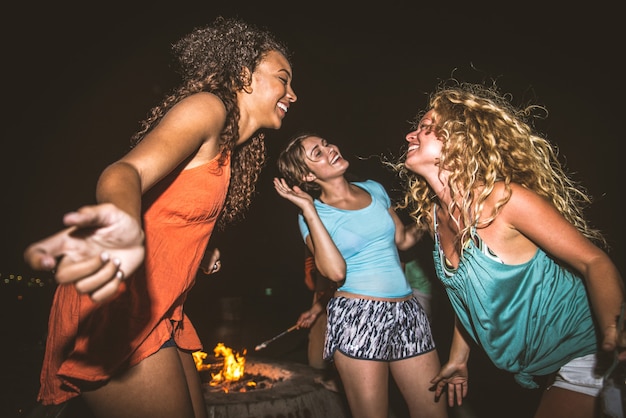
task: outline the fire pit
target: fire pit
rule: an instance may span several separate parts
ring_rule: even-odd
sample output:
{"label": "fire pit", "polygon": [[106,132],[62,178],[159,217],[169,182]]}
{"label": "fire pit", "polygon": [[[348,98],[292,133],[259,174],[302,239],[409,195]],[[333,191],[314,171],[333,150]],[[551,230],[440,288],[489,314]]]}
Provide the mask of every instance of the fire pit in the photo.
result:
{"label": "fire pit", "polygon": [[215,418],[350,418],[348,406],[344,395],[325,389],[320,382],[322,377],[320,372],[303,364],[256,359],[246,357],[245,362],[245,371],[243,376],[235,382],[226,382],[216,385],[213,378],[214,374],[206,370],[200,372],[203,380],[204,396],[209,417]]}

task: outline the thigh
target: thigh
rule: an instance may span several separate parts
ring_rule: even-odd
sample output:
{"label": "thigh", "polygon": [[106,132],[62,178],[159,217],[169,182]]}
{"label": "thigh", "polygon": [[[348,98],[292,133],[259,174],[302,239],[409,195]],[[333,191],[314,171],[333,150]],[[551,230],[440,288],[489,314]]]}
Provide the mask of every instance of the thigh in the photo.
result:
{"label": "thigh", "polygon": [[204,392],[202,388],[202,383],[201,378],[196,366],[195,362],[191,353],[186,351],[178,350],[179,357],[183,366],[186,379],[194,410],[195,418],[207,418],[207,410],[204,397]]}
{"label": "thigh", "polygon": [[599,400],[598,396],[602,387],[603,379],[598,370],[603,370],[604,365],[603,360],[608,360],[595,354],[591,354],[573,359],[559,369],[554,376],[554,380],[543,393],[537,412],[535,417],[594,417],[599,409]]}
{"label": "thigh", "polygon": [[593,396],[559,387],[550,387],[543,394],[538,408],[534,418],[592,418],[598,416],[598,398]]}
{"label": "thigh", "polygon": [[435,394],[430,380],[437,375],[440,369],[440,364],[437,352],[434,350],[427,353],[402,360],[391,362],[390,367],[391,373],[396,383],[406,402],[412,417],[445,417],[447,409],[445,395],[438,399],[435,398]]}
{"label": "thigh", "polygon": [[350,406],[351,412],[354,417],[378,417],[387,416],[388,410],[388,362],[356,359],[347,356],[338,351],[333,355],[333,360],[338,371]]}
{"label": "thigh", "polygon": [[162,418],[176,417],[185,418],[194,418],[194,412],[183,367],[176,347],[168,347],[160,350],[118,376],[112,379],[105,385],[95,390],[83,392],[83,397],[96,417],[108,418],[112,417],[121,418],[131,417]]}

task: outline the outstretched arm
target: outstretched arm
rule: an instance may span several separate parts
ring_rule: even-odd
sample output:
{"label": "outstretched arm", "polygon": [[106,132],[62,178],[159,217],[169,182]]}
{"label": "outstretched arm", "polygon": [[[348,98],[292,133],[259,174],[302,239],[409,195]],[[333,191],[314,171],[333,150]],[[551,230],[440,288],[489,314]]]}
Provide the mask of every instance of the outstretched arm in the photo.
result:
{"label": "outstretched arm", "polygon": [[75,282],[76,289],[81,293],[88,293],[95,302],[103,301],[113,295],[126,275],[131,274],[141,263],[144,257],[143,232],[137,220],[112,204],[103,204],[83,207],[77,211],[66,214],[64,218],[65,225],[69,227],[47,238],[32,244],[26,250],[24,256],[26,262],[35,270],[55,271],[55,278],[61,284]]}
{"label": "outstretched arm", "polygon": [[144,193],[186,160],[197,165],[207,162],[219,152],[218,138],[225,119],[225,109],[220,99],[210,93],[200,93],[186,98],[174,106],[152,131],[128,153],[118,161],[107,167],[100,176],[96,190],[97,205],[83,207],[64,216],[64,223],[68,228],[28,246],[24,254],[25,261],[33,268],[39,270],[55,271],[56,280],[60,283],[73,283],[79,292],[89,294],[93,301],[101,302],[115,295],[123,279],[131,275],[143,262],[145,252],[141,208]]}

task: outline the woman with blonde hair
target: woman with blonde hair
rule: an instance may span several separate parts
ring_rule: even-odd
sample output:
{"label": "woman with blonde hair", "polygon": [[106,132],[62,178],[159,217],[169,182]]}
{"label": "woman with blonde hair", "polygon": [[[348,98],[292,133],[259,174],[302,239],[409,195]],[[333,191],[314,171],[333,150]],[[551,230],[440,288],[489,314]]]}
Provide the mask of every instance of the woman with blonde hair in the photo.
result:
{"label": "woman with blonde hair", "polygon": [[617,348],[619,331],[616,327],[624,301],[623,283],[619,271],[602,248],[606,241],[583,217],[583,208],[591,201],[583,189],[570,178],[558,160],[555,146],[534,131],[528,119],[537,106],[517,109],[494,87],[462,83],[444,84],[431,96],[427,110],[407,136],[408,148],[404,158],[396,167],[406,185],[405,198],[401,206],[409,210],[418,227],[430,230],[435,245],[433,253],[436,272],[446,290],[456,315],[455,328],[448,361],[433,380],[440,394],[447,388],[449,404],[461,403],[468,390],[468,363],[471,339],[479,344],[498,368],[514,373],[517,382],[528,389],[537,387],[534,376],[551,376],[534,417],[595,417],[598,410],[597,398],[603,384],[602,361]]}

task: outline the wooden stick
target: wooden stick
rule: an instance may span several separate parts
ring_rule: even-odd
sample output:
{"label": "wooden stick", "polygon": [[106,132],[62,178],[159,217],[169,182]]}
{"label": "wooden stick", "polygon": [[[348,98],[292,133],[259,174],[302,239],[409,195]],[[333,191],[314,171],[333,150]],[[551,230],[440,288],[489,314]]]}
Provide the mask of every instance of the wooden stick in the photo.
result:
{"label": "wooden stick", "polygon": [[293,326],[284,331],[272,338],[260,344],[255,347],[255,351],[258,351],[267,347],[268,344],[280,338],[294,330],[298,328],[298,326],[297,325],[293,325]]}

